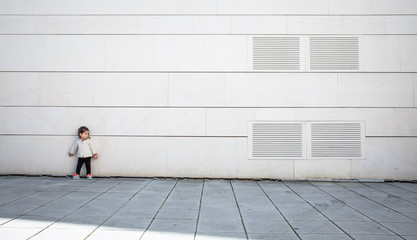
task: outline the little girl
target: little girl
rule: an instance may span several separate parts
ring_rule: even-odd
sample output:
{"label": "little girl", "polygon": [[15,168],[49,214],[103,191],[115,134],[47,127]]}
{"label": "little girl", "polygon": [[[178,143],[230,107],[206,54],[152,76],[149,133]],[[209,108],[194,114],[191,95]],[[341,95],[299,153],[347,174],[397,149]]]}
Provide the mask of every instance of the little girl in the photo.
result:
{"label": "little girl", "polygon": [[85,163],[87,172],[87,179],[92,179],[91,170],[91,156],[95,159],[99,158],[98,157],[97,152],[90,138],[89,134],[89,130],[86,126],[82,126],[78,129],[78,133],[79,139],[75,141],[75,142],[72,146],[69,152],[69,156],[71,157],[75,155],[77,152],[78,162],[76,169],[76,173],[72,176],[74,180],[75,179],[79,179],[79,177],[82,165]]}

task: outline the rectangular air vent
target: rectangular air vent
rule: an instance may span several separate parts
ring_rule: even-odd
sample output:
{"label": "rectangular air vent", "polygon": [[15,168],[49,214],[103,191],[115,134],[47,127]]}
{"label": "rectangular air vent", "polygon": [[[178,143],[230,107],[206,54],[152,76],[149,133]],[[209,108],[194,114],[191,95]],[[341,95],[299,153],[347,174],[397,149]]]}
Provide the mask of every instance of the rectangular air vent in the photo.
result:
{"label": "rectangular air vent", "polygon": [[309,155],[312,159],[319,158],[357,159],[363,158],[364,154],[364,122],[313,122],[308,124],[309,134],[310,138],[308,142]]}
{"label": "rectangular air vent", "polygon": [[344,159],[365,159],[365,126],[364,122],[324,122],[306,121],[304,122],[249,122],[248,127],[248,158],[251,159]]}
{"label": "rectangular air vent", "polygon": [[359,44],[358,37],[310,37],[310,70],[359,70]]}
{"label": "rectangular air vent", "polygon": [[300,37],[253,37],[253,70],[300,70]]}
{"label": "rectangular air vent", "polygon": [[305,145],[304,141],[305,137],[305,124],[298,122],[293,122],[289,123],[283,122],[252,122],[249,127],[250,157],[252,159],[296,159],[305,158]]}

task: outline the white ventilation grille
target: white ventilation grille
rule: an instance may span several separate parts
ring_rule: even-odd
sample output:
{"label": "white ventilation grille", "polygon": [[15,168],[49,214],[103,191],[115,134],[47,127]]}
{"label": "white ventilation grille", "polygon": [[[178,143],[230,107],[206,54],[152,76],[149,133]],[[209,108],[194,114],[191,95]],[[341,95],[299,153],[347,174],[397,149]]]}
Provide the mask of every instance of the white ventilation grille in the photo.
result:
{"label": "white ventilation grille", "polygon": [[304,132],[305,126],[301,123],[287,123],[253,122],[250,126],[249,142],[251,143],[249,147],[251,154],[250,158],[255,159],[299,159],[305,157],[304,138]]}
{"label": "white ventilation grille", "polygon": [[299,37],[253,37],[253,70],[300,70],[300,41]]}
{"label": "white ventilation grille", "polygon": [[363,123],[357,122],[329,122],[325,123],[321,122],[310,123],[311,140],[309,141],[310,147],[309,146],[311,158],[346,158],[350,159],[355,158],[362,158],[364,154],[364,132]]}
{"label": "white ventilation grille", "polygon": [[358,37],[310,37],[310,70],[359,70],[359,46]]}
{"label": "white ventilation grille", "polygon": [[307,122],[249,122],[248,137],[248,158],[251,159],[365,159],[365,122],[315,122],[309,121]]}

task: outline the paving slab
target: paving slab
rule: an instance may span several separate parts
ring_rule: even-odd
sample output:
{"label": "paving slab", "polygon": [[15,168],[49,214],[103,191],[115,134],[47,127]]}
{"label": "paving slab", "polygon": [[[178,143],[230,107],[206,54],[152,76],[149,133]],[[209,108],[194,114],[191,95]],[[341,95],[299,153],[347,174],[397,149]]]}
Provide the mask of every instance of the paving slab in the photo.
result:
{"label": "paving slab", "polygon": [[279,240],[298,240],[299,238],[296,234],[286,233],[275,233],[264,234],[266,233],[260,234],[253,234],[249,233],[248,235],[248,239],[251,240],[272,240],[270,239]]}
{"label": "paving slab", "polygon": [[73,180],[69,178],[43,177],[0,176],[0,239],[140,239],[222,240],[261,239],[321,239],[357,239],[361,240],[408,239],[417,239],[417,184],[407,183],[313,182],[259,181],[145,178],[101,178]]}

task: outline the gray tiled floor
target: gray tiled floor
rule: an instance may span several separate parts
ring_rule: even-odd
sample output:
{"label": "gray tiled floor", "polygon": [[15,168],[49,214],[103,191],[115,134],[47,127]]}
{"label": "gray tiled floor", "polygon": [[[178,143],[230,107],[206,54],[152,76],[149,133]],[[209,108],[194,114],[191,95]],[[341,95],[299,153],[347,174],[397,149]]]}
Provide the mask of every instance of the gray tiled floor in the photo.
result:
{"label": "gray tiled floor", "polygon": [[309,182],[249,181],[174,179],[141,179],[121,178],[113,179],[73,180],[66,178],[38,177],[20,177],[0,176],[0,239],[178,239],[184,240],[191,239],[203,240],[212,239],[364,239],[417,239],[417,184],[406,183]]}

